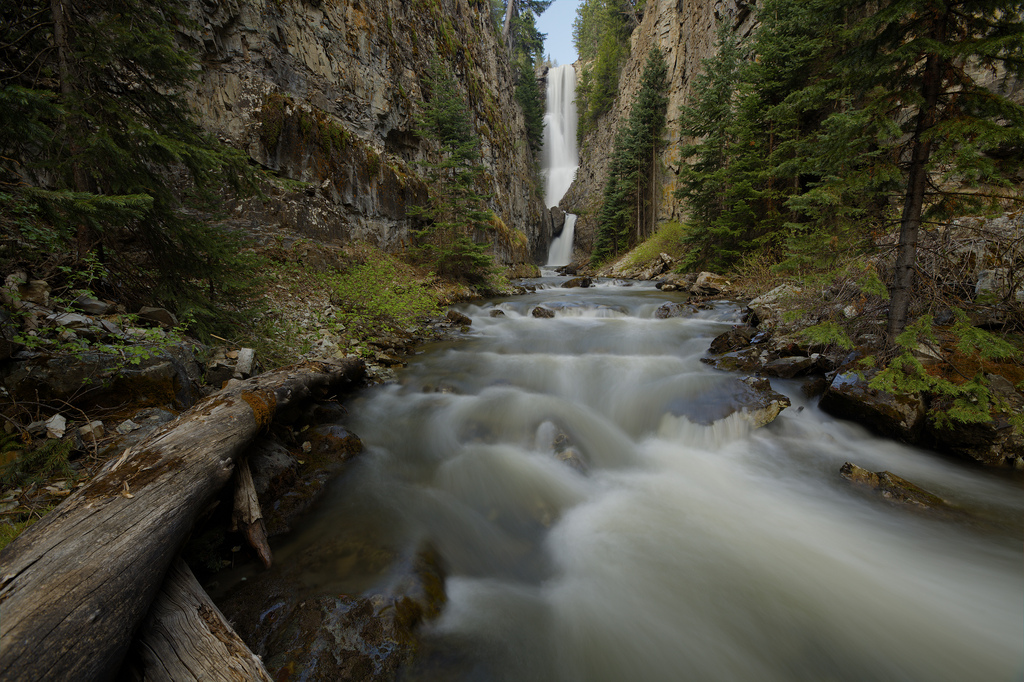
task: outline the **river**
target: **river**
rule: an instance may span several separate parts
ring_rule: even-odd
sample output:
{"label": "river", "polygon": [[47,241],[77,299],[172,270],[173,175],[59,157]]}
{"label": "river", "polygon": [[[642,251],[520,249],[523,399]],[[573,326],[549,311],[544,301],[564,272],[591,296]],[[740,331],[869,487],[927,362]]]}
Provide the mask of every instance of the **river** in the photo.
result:
{"label": "river", "polygon": [[[423,665],[406,676],[411,680],[598,682],[902,680],[1021,680],[1024,668],[1024,494],[1019,476],[982,470],[883,439],[820,412],[795,380],[771,382],[794,402],[774,423],[754,431],[736,415],[703,426],[682,415],[713,417],[731,376],[700,363],[712,338],[740,320],[740,308],[724,301],[686,318],[655,320],[656,307],[675,298],[645,282],[624,286],[608,280],[588,289],[559,289],[562,277],[536,279],[536,293],[460,307],[474,322],[465,339],[428,346],[389,386],[378,387],[349,405],[351,426],[368,447],[356,468],[337,484],[310,527],[327,534],[367,528],[399,547],[431,542],[447,567],[448,605],[424,633],[433,653],[450,646],[458,665]],[[933,517],[896,507],[854,489],[838,474],[845,461],[905,477],[964,510],[962,517]],[[349,592],[366,588],[381,577],[324,575],[319,578]],[[540,303],[556,311],[554,319],[535,319],[529,312]]]}

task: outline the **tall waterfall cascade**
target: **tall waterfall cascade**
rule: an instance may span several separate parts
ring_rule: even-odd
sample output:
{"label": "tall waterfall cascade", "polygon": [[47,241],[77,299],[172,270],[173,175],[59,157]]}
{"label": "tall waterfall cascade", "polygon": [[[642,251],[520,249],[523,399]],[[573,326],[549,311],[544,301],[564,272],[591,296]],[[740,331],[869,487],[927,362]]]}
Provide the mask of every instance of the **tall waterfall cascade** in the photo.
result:
{"label": "tall waterfall cascade", "polygon": [[[548,73],[546,100],[546,113],[544,119],[544,142],[542,156],[542,168],[545,178],[545,202],[548,207],[557,206],[573,181],[578,167],[577,132],[577,112],[575,102],[576,75],[573,65],[562,65],[551,68]],[[576,216],[569,214],[561,234],[553,240],[549,248],[547,265],[556,266],[568,264],[571,260]]]}

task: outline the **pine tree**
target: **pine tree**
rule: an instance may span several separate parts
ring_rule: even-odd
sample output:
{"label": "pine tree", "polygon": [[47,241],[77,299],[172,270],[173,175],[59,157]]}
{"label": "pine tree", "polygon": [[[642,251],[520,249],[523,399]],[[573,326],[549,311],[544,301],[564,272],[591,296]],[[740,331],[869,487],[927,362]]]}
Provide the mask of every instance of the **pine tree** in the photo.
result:
{"label": "pine tree", "polygon": [[[183,1],[100,0],[88,3],[72,3],[67,0],[36,0],[0,9],[4,39],[0,40],[0,99],[7,105],[0,121],[10,126],[0,136],[0,178],[11,190],[7,200],[40,217],[32,236],[82,257],[96,250],[130,302],[161,303],[211,324],[224,313],[215,311],[212,297],[221,297],[242,277],[231,236],[194,217],[217,206],[211,190],[252,178],[243,155],[224,147],[200,128],[183,98],[196,72],[194,56],[180,44],[174,28],[189,25]],[[172,176],[188,180],[184,194],[172,186]]]}
{"label": "pine tree", "polygon": [[686,241],[690,249],[689,265],[723,265],[739,255],[734,246],[736,239],[731,230],[721,226],[721,218],[731,207],[731,166],[735,156],[737,104],[735,95],[740,76],[741,54],[738,38],[728,23],[722,21],[717,29],[715,54],[703,62],[701,73],[694,82],[692,103],[680,108],[681,138],[684,142],[679,151],[682,158],[677,195],[687,206],[691,228]]}
{"label": "pine tree", "polygon": [[667,66],[659,49],[655,47],[649,53],[641,79],[641,86],[633,101],[628,120],[617,133],[603,196],[602,208],[598,220],[598,233],[592,258],[595,262],[599,262],[653,233],[657,207],[655,198],[651,196],[652,177],[658,165],[657,154],[665,124],[667,101]]}
{"label": "pine tree", "polygon": [[[1024,2],[991,0],[888,0],[854,26],[847,37],[844,57],[837,63],[837,76],[850,94],[851,107],[832,116],[831,127],[862,139],[851,120],[859,121],[877,136],[869,142],[881,152],[876,154],[881,172],[898,175],[900,204],[899,241],[888,322],[889,341],[897,339],[910,318],[919,232],[933,220],[997,205],[998,199],[1017,193],[1013,174],[1021,165],[1020,147],[1024,144],[1024,108],[1007,97],[1012,79],[1024,77]],[[980,79],[985,72],[998,76],[994,87],[986,86]],[[843,135],[825,140],[834,145],[843,145]],[[976,191],[983,186],[997,191]]]}
{"label": "pine tree", "polygon": [[430,192],[429,204],[411,208],[408,213],[422,224],[415,232],[416,245],[415,252],[422,262],[430,265],[438,274],[476,284],[485,282],[494,268],[493,259],[485,253],[487,244],[473,242],[473,233],[488,229],[494,215],[486,206],[487,197],[476,189],[485,171],[480,162],[480,139],[475,135],[469,109],[451,71],[435,56],[424,84],[429,94],[419,118],[419,132],[425,139],[435,141],[439,147],[439,161],[422,164],[426,173]]}

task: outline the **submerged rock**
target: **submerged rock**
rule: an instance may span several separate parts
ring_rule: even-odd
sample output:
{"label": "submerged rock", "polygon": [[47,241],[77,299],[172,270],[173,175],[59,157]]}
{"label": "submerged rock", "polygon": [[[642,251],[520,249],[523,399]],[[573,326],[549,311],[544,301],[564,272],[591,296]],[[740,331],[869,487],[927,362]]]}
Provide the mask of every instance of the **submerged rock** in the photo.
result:
{"label": "submerged rock", "polygon": [[686,304],[675,302],[670,302],[662,305],[654,312],[654,319],[668,319],[678,317],[683,317],[694,313],[694,308]]}
{"label": "submerged rock", "polygon": [[668,406],[673,415],[686,417],[689,421],[697,424],[708,425],[737,413],[749,422],[753,428],[758,428],[772,422],[783,410],[791,405],[789,398],[773,390],[768,379],[760,377],[746,377],[735,379],[731,378],[710,389],[704,391],[699,402],[688,401]]}
{"label": "submerged rock", "polygon": [[[236,586],[219,605],[248,645],[259,655],[276,679],[343,680],[396,680],[399,669],[409,661],[417,645],[416,625],[438,615],[446,600],[444,587],[445,575],[436,552],[427,547],[404,559],[396,559],[395,553],[361,537],[334,538],[314,547],[284,569],[276,567]],[[385,588],[360,595],[339,594],[327,584],[319,587],[308,585],[302,576],[311,571],[331,570],[332,579],[344,578],[337,573],[343,565],[345,570],[386,576]]]}
{"label": "submerged rock", "polygon": [[842,477],[854,484],[867,487],[886,500],[895,504],[908,505],[924,509],[944,508],[948,506],[943,499],[888,471],[872,472],[846,461],[839,471]]}

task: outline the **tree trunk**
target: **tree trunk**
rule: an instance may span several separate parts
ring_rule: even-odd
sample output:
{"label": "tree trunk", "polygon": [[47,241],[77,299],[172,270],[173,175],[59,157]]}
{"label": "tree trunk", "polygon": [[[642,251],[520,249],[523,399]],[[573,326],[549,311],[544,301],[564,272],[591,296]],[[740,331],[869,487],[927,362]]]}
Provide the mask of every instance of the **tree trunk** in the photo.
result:
{"label": "tree trunk", "polygon": [[185,562],[178,557],[174,562],[160,592],[144,624],[136,644],[140,668],[140,679],[147,682],[272,682],[272,678],[258,657],[250,651],[200,585]]}
{"label": "tree trunk", "polygon": [[[70,48],[67,19],[63,0],[51,0],[50,8],[53,25],[53,39],[58,61],[58,72],[61,95],[66,103],[71,101],[74,91],[74,83],[70,62]],[[81,123],[77,116],[71,116],[63,123],[62,127],[71,156],[71,166],[75,192],[89,192],[91,187],[88,176],[77,158],[81,148],[78,136],[84,135]],[[92,234],[88,226],[83,222],[78,225],[76,234],[77,256],[81,261],[92,249]]]}
{"label": "tree trunk", "polygon": [[[923,207],[928,179],[928,164],[932,147],[931,140],[927,139],[927,131],[934,125],[937,106],[942,90],[942,78],[943,60],[938,54],[928,54],[923,74],[921,89],[923,101],[919,109],[911,142],[912,150],[895,267],[894,280],[890,293],[887,331],[889,344],[893,344],[896,338],[907,326],[916,268],[916,254]],[[931,36],[940,42],[945,40],[947,16],[944,12],[933,20]]]}
{"label": "tree trunk", "polygon": [[517,12],[517,0],[508,0],[504,22],[502,30],[502,37],[511,49],[510,37],[509,39],[510,26],[512,18]]}
{"label": "tree trunk", "polygon": [[105,466],[98,476],[0,552],[0,678],[6,681],[75,680],[108,680],[117,672],[132,638],[157,593],[170,564],[201,513],[232,475],[236,459],[258,433],[268,426],[278,410],[322,393],[356,387],[366,373],[359,360],[335,364],[310,363],[262,375],[210,396]]}

